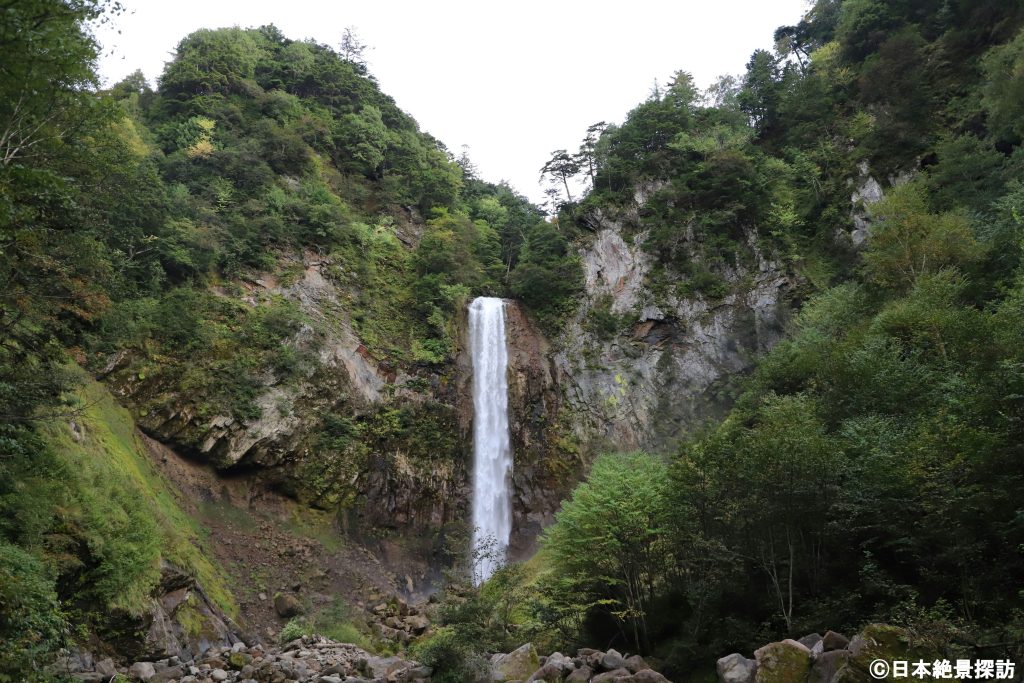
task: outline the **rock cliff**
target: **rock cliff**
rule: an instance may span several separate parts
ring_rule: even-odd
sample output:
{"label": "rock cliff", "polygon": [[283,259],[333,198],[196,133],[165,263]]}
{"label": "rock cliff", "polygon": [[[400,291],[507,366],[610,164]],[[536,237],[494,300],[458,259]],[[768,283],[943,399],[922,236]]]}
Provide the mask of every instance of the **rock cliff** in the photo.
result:
{"label": "rock cliff", "polygon": [[[100,374],[133,412],[145,433],[225,472],[242,473],[316,507],[344,510],[346,529],[369,546],[386,537],[392,552],[437,557],[448,531],[465,526],[471,490],[472,378],[465,311],[453,321],[455,347],[451,362],[438,365],[394,361],[364,344],[351,317],[354,292],[330,258],[307,252],[301,256],[284,256],[275,270],[252,274],[233,288],[214,292],[254,309],[284,299],[302,312],[303,324],[284,342],[288,352],[304,359],[298,374],[285,382],[268,373],[260,378],[253,400],[254,416],[241,418],[197,393],[183,392],[182,369],[151,372],[142,353],[121,351],[106,360]],[[712,297],[677,286],[686,276],[656,268],[639,213],[658,186],[639,188],[633,205],[616,213],[596,210],[585,219],[595,231],[578,246],[585,284],[576,312],[550,340],[521,305],[508,300],[510,421],[515,458],[513,556],[530,555],[538,535],[599,451],[639,449],[669,451],[689,429],[724,413],[731,402],[730,383],[780,338],[796,281],[762,245],[754,228],[747,230],[743,258],[737,257],[718,273],[727,287],[724,294]],[[686,247],[699,259],[698,238],[684,225]]]}
{"label": "rock cliff", "polygon": [[[724,413],[731,403],[730,382],[752,367],[755,358],[780,340],[791,306],[790,299],[799,281],[760,246],[756,229],[747,230],[745,248],[753,258],[737,259],[718,274],[725,282],[727,294],[715,297],[685,291],[679,287],[657,287],[653,275],[654,257],[645,247],[646,234],[638,217],[640,203],[616,216],[597,211],[588,221],[596,231],[592,241],[580,250],[585,276],[585,295],[578,311],[558,337],[554,364],[564,383],[566,405],[573,415],[572,428],[577,438],[591,450],[669,449],[690,429]],[[700,259],[693,231],[684,227],[686,247],[694,260]],[[685,275],[662,271],[658,277],[675,285],[686,282]],[[602,330],[593,323],[596,315],[612,322]],[[651,192],[637,192],[640,202]]]}

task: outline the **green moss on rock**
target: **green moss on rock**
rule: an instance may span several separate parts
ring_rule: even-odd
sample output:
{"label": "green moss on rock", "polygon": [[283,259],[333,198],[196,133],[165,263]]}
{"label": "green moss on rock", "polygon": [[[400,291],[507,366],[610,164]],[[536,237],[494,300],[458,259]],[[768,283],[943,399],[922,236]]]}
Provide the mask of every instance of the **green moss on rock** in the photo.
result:
{"label": "green moss on rock", "polygon": [[758,664],[756,683],[804,683],[809,673],[811,664],[809,648],[791,639],[769,644],[757,650],[755,654]]}

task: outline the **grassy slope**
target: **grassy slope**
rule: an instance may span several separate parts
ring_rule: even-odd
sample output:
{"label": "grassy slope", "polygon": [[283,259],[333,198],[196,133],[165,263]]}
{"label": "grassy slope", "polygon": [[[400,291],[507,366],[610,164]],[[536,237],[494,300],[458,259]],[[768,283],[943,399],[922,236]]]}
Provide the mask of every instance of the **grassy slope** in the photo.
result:
{"label": "grassy slope", "polygon": [[[106,571],[115,574],[122,568],[130,580],[118,581],[119,590],[112,596],[114,605],[134,612],[141,609],[149,592],[159,575],[159,560],[161,556],[188,572],[193,573],[216,604],[233,617],[238,614],[234,599],[203,545],[203,529],[181,509],[172,489],[152,466],[129,413],[117,404],[105,387],[87,377],[83,371],[82,384],[77,393],[82,407],[76,421],[83,433],[77,440],[65,423],[52,423],[41,430],[49,445],[65,465],[67,498],[54,504],[69,507],[61,513],[81,518],[88,545],[99,554],[108,546],[126,546],[128,551]],[[139,563],[145,566],[128,567],[121,564]]]}

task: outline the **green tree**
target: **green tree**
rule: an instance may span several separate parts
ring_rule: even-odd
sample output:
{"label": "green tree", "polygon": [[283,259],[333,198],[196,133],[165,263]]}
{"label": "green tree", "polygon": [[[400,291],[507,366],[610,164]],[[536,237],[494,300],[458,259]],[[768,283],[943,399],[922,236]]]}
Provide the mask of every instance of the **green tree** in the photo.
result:
{"label": "green tree", "polygon": [[579,486],[557,514],[555,523],[544,532],[542,544],[557,572],[575,580],[577,589],[589,598],[592,605],[608,611],[614,616],[638,650],[649,651],[647,614],[665,578],[667,564],[672,554],[664,524],[667,472],[666,464],[656,457],[643,454],[601,456],[594,463],[586,482]]}
{"label": "green tree", "polygon": [[982,87],[982,101],[989,117],[989,127],[998,138],[1024,138],[1024,67],[1024,32],[1020,32],[1012,41],[992,49],[984,58],[982,64],[985,77]]}
{"label": "green tree", "polygon": [[575,156],[570,154],[564,148],[553,152],[551,157],[540,169],[541,182],[546,176],[554,182],[561,181],[565,191],[567,202],[571,203],[573,199],[569,185],[569,181],[577,176],[581,170],[580,160]]}
{"label": "green tree", "polygon": [[178,107],[198,96],[223,95],[242,91],[245,82],[254,79],[256,66],[260,59],[262,47],[254,32],[235,27],[212,30],[202,29],[189,35],[178,44],[175,58],[169,63],[159,81],[161,94]]}
{"label": "green tree", "polygon": [[981,257],[982,249],[974,238],[967,215],[962,210],[933,215],[928,211],[926,194],[921,184],[911,183],[894,189],[884,200],[872,207],[872,214],[878,221],[872,229],[871,240],[864,256],[865,267],[872,280],[887,287],[896,288],[912,286],[923,274],[936,272],[944,266],[954,265],[969,266]]}

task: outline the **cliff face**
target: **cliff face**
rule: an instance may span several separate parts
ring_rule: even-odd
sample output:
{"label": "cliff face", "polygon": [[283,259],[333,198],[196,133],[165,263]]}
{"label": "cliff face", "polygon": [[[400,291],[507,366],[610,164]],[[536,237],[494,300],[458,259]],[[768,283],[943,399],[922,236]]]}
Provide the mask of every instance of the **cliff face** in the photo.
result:
{"label": "cliff face", "polygon": [[[180,389],[180,377],[147,373],[142,358],[124,351],[108,359],[103,378],[133,411],[146,433],[224,471],[243,474],[317,507],[343,510],[346,528],[356,539],[396,555],[438,557],[449,531],[466,528],[472,484],[472,372],[465,309],[453,323],[456,350],[445,365],[397,364],[374,355],[360,339],[349,314],[352,292],[341,284],[331,259],[309,254],[284,260],[278,270],[252,276],[231,294],[254,308],[282,298],[301,309],[305,321],[286,343],[306,360],[298,377],[283,382],[266,375],[254,400],[259,416],[242,420]],[[512,300],[507,302],[510,424],[515,455],[513,556],[526,557],[563,500],[585,473],[589,460],[599,451],[641,449],[668,451],[690,429],[723,413],[731,403],[730,383],[780,338],[795,280],[761,248],[755,231],[747,232],[746,255],[719,273],[727,286],[726,295],[712,298],[677,287],[658,286],[654,276],[656,257],[647,251],[639,212],[654,187],[638,192],[634,207],[615,215],[597,211],[588,219],[596,232],[580,249],[585,291],[576,312],[555,339],[547,339],[525,309]],[[699,260],[698,239],[687,233],[686,246]],[[662,270],[657,277],[685,283],[685,276]]]}
{"label": "cliff face", "polygon": [[[540,530],[552,521],[559,504],[582,474],[583,464],[574,449],[561,438],[563,427],[563,382],[553,361],[554,355],[549,342],[525,310],[515,301],[507,300],[505,309],[508,350],[509,422],[514,459],[513,472],[513,536],[510,547],[514,558],[523,558],[531,553]],[[465,313],[461,321],[461,348],[457,358],[456,402],[461,439],[472,454],[472,362],[469,350]],[[466,493],[467,501],[472,491],[468,486]]]}
{"label": "cliff face", "polygon": [[[285,383],[266,376],[253,403],[259,408],[258,418],[239,420],[193,396],[180,391],[177,377],[149,376],[138,370],[142,359],[124,352],[113,357],[102,375],[134,412],[141,428],[152,436],[224,471],[249,473],[266,484],[281,488],[303,501],[322,507],[342,506],[357,513],[350,517],[353,527],[380,528],[425,527],[435,529],[461,518],[467,488],[465,434],[457,429],[452,368],[392,367],[373,358],[354,331],[345,302],[348,293],[331,277],[332,263],[306,254],[299,277],[283,285],[279,272],[261,275],[244,284],[244,301],[254,308],[277,296],[297,304],[307,321],[286,344],[308,359],[300,376]],[[433,431],[443,435],[442,439],[429,439]],[[295,269],[296,263],[285,263],[283,268]]]}
{"label": "cliff face", "polygon": [[[655,288],[652,276],[654,257],[644,249],[645,236],[636,215],[647,193],[638,193],[636,208],[614,217],[598,212],[590,220],[597,234],[580,253],[584,267],[586,295],[579,309],[557,340],[559,350],[553,357],[558,373],[565,381],[565,398],[576,437],[591,450],[670,449],[687,431],[723,414],[732,402],[731,381],[751,368],[757,356],[780,340],[791,306],[789,299],[797,282],[779,263],[761,250],[755,230],[747,231],[745,248],[753,258],[735,262],[719,273],[729,293],[715,299],[696,293],[680,295],[680,288]],[[688,229],[684,244],[693,260],[699,259],[694,234]],[[614,331],[595,329],[594,318],[600,314],[613,321]],[[685,284],[686,276],[662,273],[661,277]]]}

